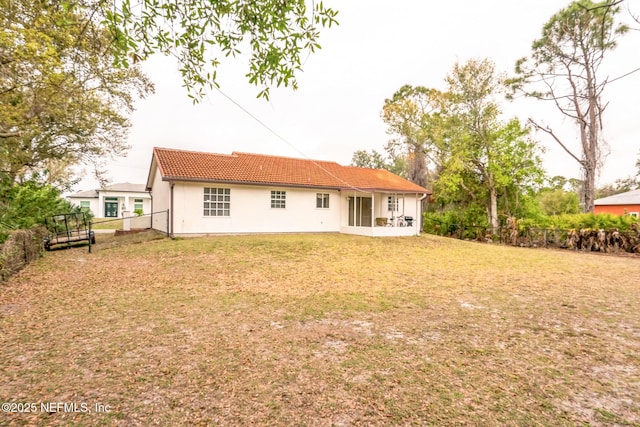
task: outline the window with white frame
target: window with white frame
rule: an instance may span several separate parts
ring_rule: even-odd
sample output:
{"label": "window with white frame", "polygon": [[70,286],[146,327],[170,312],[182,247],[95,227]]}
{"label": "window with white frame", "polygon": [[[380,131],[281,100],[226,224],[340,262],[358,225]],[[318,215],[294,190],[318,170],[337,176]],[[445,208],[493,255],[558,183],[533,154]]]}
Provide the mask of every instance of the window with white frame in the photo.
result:
{"label": "window with white frame", "polygon": [[271,208],[280,209],[282,209],[286,208],[286,191],[271,191]]}
{"label": "window with white frame", "polygon": [[391,212],[397,212],[399,207],[398,198],[395,196],[388,196],[388,211]]}
{"label": "window with white frame", "polygon": [[636,218],[639,218],[639,212],[629,212],[629,215]]}
{"label": "window with white frame", "polygon": [[80,201],[80,207],[82,211],[88,212],[90,209],[90,202],[88,201]]}
{"label": "window with white frame", "polygon": [[204,216],[230,216],[230,188],[204,188]]}
{"label": "window with white frame", "polygon": [[143,210],[143,199],[134,199],[134,212],[139,211],[137,212],[142,212]]}
{"label": "window with white frame", "polygon": [[329,194],[327,193],[317,193],[316,202],[316,208],[328,209],[329,207]]}

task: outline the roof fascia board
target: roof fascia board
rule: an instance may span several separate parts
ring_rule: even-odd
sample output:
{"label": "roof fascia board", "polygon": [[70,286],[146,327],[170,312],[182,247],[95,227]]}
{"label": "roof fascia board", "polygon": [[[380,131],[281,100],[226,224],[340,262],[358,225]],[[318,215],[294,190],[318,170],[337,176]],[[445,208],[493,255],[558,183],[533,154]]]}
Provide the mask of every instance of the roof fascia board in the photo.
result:
{"label": "roof fascia board", "polygon": [[150,162],[150,164],[149,171],[146,183],[146,191],[148,192],[152,190],[152,180],[155,176],[155,172],[158,167],[159,169],[159,166],[156,160],[156,158],[155,147],[152,154],[151,164]]}
{"label": "roof fascia board", "polygon": [[392,194],[419,194],[421,195],[430,194],[432,193],[422,191],[410,190],[394,190],[390,189],[370,188],[358,188],[344,187],[339,190],[346,192],[350,192],[371,193],[369,192]]}
{"label": "roof fascia board", "polygon": [[136,193],[145,194],[149,191],[145,190],[97,190],[98,192],[105,193]]}
{"label": "roof fascia board", "polygon": [[267,182],[242,181],[226,180],[217,180],[203,179],[179,177],[163,176],[161,180],[171,182],[185,182],[200,183],[223,184],[249,185],[258,186],[280,187],[297,188],[319,189],[334,190],[340,190],[340,188],[333,186],[304,185],[302,184]]}
{"label": "roof fascia board", "polygon": [[225,180],[217,180],[190,178],[166,176],[162,176],[162,181],[173,182],[186,182],[201,183],[224,184],[249,185],[276,187],[301,188],[318,189],[337,190],[347,192],[351,191],[362,192],[372,192],[394,194],[429,194],[431,193],[412,190],[401,190],[370,188],[361,188],[326,186],[312,185],[308,185],[289,183],[265,182]]}

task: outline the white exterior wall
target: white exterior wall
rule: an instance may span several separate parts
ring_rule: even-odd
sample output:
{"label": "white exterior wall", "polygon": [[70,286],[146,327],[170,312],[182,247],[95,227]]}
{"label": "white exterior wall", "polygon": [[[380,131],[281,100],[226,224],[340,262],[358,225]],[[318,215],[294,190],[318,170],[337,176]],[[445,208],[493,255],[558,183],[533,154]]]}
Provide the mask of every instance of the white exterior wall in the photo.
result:
{"label": "white exterior wall", "polygon": [[89,203],[89,209],[94,216],[98,216],[99,208],[98,198],[92,197],[94,198],[82,198],[68,197],[69,202],[76,206],[80,207],[81,206],[81,202],[86,201],[90,202]]}
{"label": "white exterior wall", "polygon": [[[158,212],[170,210],[170,182],[162,181],[162,177],[157,166],[155,169],[152,187],[152,206],[153,212]],[[168,220],[165,215],[153,215],[152,222],[152,228],[167,232],[167,224]]]}
{"label": "white exterior wall", "polygon": [[[286,187],[254,186],[223,184],[176,182],[174,187],[173,214],[174,234],[245,233],[312,232],[340,232],[340,192],[333,190],[290,188]],[[230,216],[204,216],[204,187],[230,188]],[[286,209],[271,208],[271,191],[286,191]],[[329,193],[329,208],[316,208],[316,193]],[[154,183],[154,210],[156,210],[157,195],[155,188],[160,178],[156,176]]]}
{"label": "white exterior wall", "polygon": [[104,206],[105,198],[110,197],[114,197],[118,199],[118,217],[122,217],[122,211],[127,210],[133,214],[135,202],[135,199],[143,199],[143,210],[144,214],[151,213],[151,199],[149,193],[131,192],[103,191],[99,191],[99,213],[98,217],[104,217]]}
{"label": "white exterior wall", "polygon": [[[412,216],[414,220],[412,227],[375,227],[375,218],[385,217],[390,218],[393,213],[388,211],[388,193],[356,193],[346,190],[307,189],[301,188],[250,185],[189,182],[175,182],[173,189],[173,206],[171,198],[171,183],[163,180],[158,168],[153,165],[151,173],[152,199],[152,208],[155,213],[172,209],[172,234],[177,235],[191,235],[237,233],[333,232],[337,232],[370,236],[407,236],[420,234],[419,226],[420,208],[419,195],[414,194],[398,195],[400,199],[398,215]],[[360,197],[373,197],[373,227],[356,227],[348,226],[349,203],[348,198],[355,196]],[[206,188],[230,188],[230,216],[204,216],[204,190]],[[271,191],[286,191],[286,209],[271,208]],[[154,215],[152,228],[166,231],[167,219],[166,215]],[[329,194],[329,208],[316,208],[317,193]]]}

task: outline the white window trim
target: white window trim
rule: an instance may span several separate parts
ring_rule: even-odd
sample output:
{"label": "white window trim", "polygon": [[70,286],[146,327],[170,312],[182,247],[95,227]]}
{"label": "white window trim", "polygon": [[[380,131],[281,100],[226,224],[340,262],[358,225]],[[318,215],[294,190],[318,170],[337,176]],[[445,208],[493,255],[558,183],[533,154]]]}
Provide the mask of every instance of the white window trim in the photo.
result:
{"label": "white window trim", "polygon": [[271,190],[270,195],[270,205],[271,209],[286,209],[286,190]]}
{"label": "white window trim", "polygon": [[[390,195],[389,194],[387,201],[387,208],[388,212],[399,212],[399,202],[400,198],[396,196]],[[396,209],[392,209],[392,204],[394,204]]]}
{"label": "white window trim", "polygon": [[[330,193],[316,193],[316,209],[325,210],[331,209],[330,208],[330,200],[331,198]],[[322,200],[321,205],[323,206],[318,207],[318,200]],[[324,206],[325,202],[325,199],[326,201],[326,206]],[[322,195],[322,198],[317,197]],[[326,196],[326,199],[325,198],[324,196]]]}
{"label": "white window trim", "polygon": [[[230,201],[231,193],[230,188],[224,187],[203,187],[202,212],[204,218],[229,218],[231,215],[231,199]],[[221,195],[217,190],[222,190]],[[222,208],[218,207],[221,203]],[[222,200],[218,199],[222,196]],[[207,202],[210,206],[206,206]],[[207,189],[210,192],[207,194]],[[216,207],[211,206],[216,204]],[[222,212],[222,215],[217,213]],[[210,214],[206,214],[207,211]],[[215,214],[211,214],[215,212]]]}

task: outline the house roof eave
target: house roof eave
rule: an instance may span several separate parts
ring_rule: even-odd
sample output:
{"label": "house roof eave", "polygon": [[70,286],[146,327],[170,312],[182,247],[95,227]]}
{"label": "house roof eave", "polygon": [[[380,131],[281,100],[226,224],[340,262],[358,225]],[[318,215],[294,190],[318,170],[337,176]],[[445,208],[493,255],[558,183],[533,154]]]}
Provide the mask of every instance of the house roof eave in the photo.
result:
{"label": "house roof eave", "polygon": [[171,182],[185,182],[200,183],[223,184],[245,185],[278,187],[299,188],[333,190],[340,190],[339,187],[332,186],[308,185],[292,183],[274,182],[250,181],[228,180],[222,180],[218,179],[214,180],[210,179],[204,179],[174,176],[163,176],[161,180]]}
{"label": "house roof eave", "polygon": [[388,194],[413,194],[428,195],[433,194],[429,191],[407,190],[403,190],[384,188],[358,188],[344,187],[339,190],[349,193],[347,192],[354,192],[352,191],[361,192],[383,193]]}

